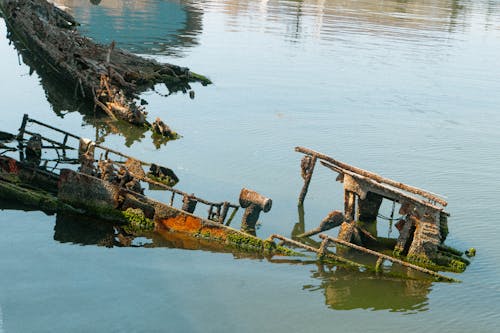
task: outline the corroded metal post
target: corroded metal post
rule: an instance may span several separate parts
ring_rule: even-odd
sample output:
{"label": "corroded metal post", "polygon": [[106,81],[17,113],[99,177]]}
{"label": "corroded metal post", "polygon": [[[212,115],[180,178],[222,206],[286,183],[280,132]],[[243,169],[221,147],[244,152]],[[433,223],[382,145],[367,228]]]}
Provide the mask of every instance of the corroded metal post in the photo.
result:
{"label": "corroded metal post", "polygon": [[312,176],[316,162],[317,158],[316,156],[311,156],[307,155],[302,158],[301,163],[301,175],[304,180],[304,184],[299,196],[298,203],[299,205],[303,205],[304,200],[306,195],[308,191],[308,189]]}
{"label": "corroded metal post", "polygon": [[255,235],[255,227],[258,220],[259,215],[261,211],[267,212],[271,210],[272,204],[272,200],[269,198],[263,196],[255,191],[244,188],[241,191],[239,201],[242,208],[246,208],[242,219],[241,230],[250,234]]}
{"label": "corroded metal post", "polygon": [[183,198],[182,203],[183,201],[182,210],[183,210],[189,213],[194,213],[196,206],[197,202],[195,198],[194,194],[188,195],[187,194],[183,196]]}

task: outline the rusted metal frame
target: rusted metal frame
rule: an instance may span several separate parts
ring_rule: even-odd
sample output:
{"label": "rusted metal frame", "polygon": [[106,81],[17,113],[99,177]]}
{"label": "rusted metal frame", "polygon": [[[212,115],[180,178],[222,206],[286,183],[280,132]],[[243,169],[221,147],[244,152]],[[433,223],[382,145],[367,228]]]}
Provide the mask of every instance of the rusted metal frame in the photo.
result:
{"label": "rusted metal frame", "polygon": [[[139,177],[131,171],[131,175],[135,178],[141,181],[152,184],[160,187],[171,192],[175,192],[177,194],[184,196],[189,195],[189,194],[183,191],[176,189],[165,184],[148,178],[146,177]],[[193,199],[199,202],[208,206],[212,205],[212,206],[216,207],[223,206],[225,202],[218,203],[209,201],[195,196],[193,196]],[[230,203],[226,204],[230,208],[239,208],[240,206]]]}
{"label": "rusted metal frame", "polygon": [[[62,146],[66,146],[66,144],[68,140],[69,135],[67,134],[65,134],[62,144],[64,145]],[[63,150],[63,157],[67,158],[66,157],[66,151],[63,147],[62,152]]]}
{"label": "rusted metal frame", "polygon": [[24,146],[23,142],[24,140],[24,136],[26,129],[27,122],[29,118],[27,114],[24,114],[20,129],[19,130],[17,138],[18,142],[18,146],[20,158],[20,162],[24,160]]}
{"label": "rusted metal frame", "polygon": [[344,169],[339,168],[323,161],[321,161],[321,164],[330,169],[336,172],[349,175],[358,181],[365,182],[370,186],[381,191],[383,193],[376,193],[389,200],[399,202],[404,201],[408,201],[427,207],[431,208],[437,211],[442,211],[444,209],[431,203],[411,196],[406,193],[395,188],[389,186],[385,184],[382,184],[371,179],[349,171]]}
{"label": "rusted metal frame", "polygon": [[[222,212],[220,207],[227,206],[226,213],[227,216],[227,209],[231,208],[238,209],[240,206],[226,202],[217,203],[213,202],[194,196],[192,196],[185,192],[171,187],[163,183],[150,179],[146,177],[141,177],[132,172],[129,171],[132,176],[138,180],[160,187],[166,190],[171,192],[172,194],[170,201],[170,205],[173,206],[174,200],[176,194],[183,196],[190,196],[194,200],[201,203],[211,207],[209,214],[209,218],[212,214],[213,207],[217,208],[217,215],[220,221],[219,222],[223,223],[226,218],[222,219],[221,216]],[[114,161],[110,161],[115,164],[120,164]]]}
{"label": "rusted metal frame", "polygon": [[370,172],[347,164],[343,162],[336,160],[329,156],[304,147],[296,147],[295,151],[311,156],[315,156],[320,159],[330,163],[343,169],[354,173],[371,179],[380,183],[384,183],[409,192],[422,196],[426,198],[447,207],[447,202],[443,199],[434,194],[422,189],[389,179],[381,176],[375,173]]}
{"label": "rusted metal frame", "polygon": [[170,206],[173,206],[176,192],[174,191],[172,191],[170,202]]}
{"label": "rusted metal frame", "polygon": [[21,127],[19,128],[19,132],[17,138],[17,139],[21,141],[24,140],[24,134],[28,120],[29,120],[29,116],[26,114],[24,114],[23,117],[22,124],[21,122]]}
{"label": "rusted metal frame", "polygon": [[[29,118],[29,116],[25,114],[25,117],[27,117],[27,122],[34,123],[40,125],[66,135],[67,136],[74,138],[79,140],[81,138],[76,135],[71,133],[57,128],[39,121],[31,118]],[[23,121],[24,123],[24,119],[23,117]]]}
{"label": "rusted metal frame", "polygon": [[[52,172],[56,169],[60,162],[59,162],[61,159],[61,155],[59,153],[59,148],[58,150],[56,146],[55,148],[55,144],[53,144],[55,151],[57,155],[57,160],[55,161],[55,165],[52,167],[50,171]],[[63,150],[64,152],[64,149]],[[64,156],[65,158],[65,155]]]}
{"label": "rusted metal frame", "polygon": [[[448,277],[433,271],[410,263],[401,260],[367,248],[357,245],[335,238],[333,238],[325,234],[320,234],[319,237],[324,240],[345,246],[359,251],[365,253],[378,257],[379,259],[391,261],[392,262],[427,274],[435,277],[441,280],[452,282],[461,282],[453,278]],[[380,266],[381,262],[378,262],[379,267]]]}
{"label": "rusted metal frame", "polygon": [[303,205],[305,198],[307,194],[310,183],[313,173],[316,164],[317,158],[316,156],[312,156],[311,164],[310,168],[305,176],[304,183],[304,184],[299,195],[298,202],[299,205]]}
{"label": "rusted metal frame", "polygon": [[105,151],[106,155],[108,153],[112,153],[121,157],[129,159],[133,159],[139,162],[141,165],[150,166],[152,165],[152,163],[146,162],[135,158],[110,148],[102,146],[94,142],[93,142],[95,147]]}
{"label": "rusted metal frame", "polygon": [[326,248],[320,249],[302,243],[285,237],[277,234],[272,234],[267,240],[280,239],[283,243],[295,246],[296,247],[302,248],[310,252],[314,252],[319,256],[323,256],[345,264],[346,264],[360,268],[368,268],[367,266],[349,260],[336,255],[330,252],[326,252]]}
{"label": "rusted metal frame", "polygon": [[227,216],[228,211],[230,207],[230,203],[226,201],[222,203],[222,209],[219,215],[220,222],[223,224]]}
{"label": "rusted metal frame", "polygon": [[[55,147],[53,148],[58,149],[65,150],[63,149],[70,150],[75,150],[75,148],[67,146],[61,143],[43,136],[41,136],[42,140],[44,140],[54,145],[56,145],[59,147]],[[27,134],[31,135],[38,134],[27,130],[25,130],[24,133]]]}
{"label": "rusted metal frame", "polygon": [[[229,208],[233,208],[233,210],[230,216],[229,217],[229,218],[225,224],[226,226],[230,226],[230,225],[236,214],[239,208],[240,207],[231,207]],[[222,222],[224,221],[223,219]]]}

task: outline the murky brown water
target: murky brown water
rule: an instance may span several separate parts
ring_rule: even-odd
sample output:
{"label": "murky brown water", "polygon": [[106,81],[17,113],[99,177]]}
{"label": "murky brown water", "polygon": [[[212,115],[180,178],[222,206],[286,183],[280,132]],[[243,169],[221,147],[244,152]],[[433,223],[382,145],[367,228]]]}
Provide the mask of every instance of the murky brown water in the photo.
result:
{"label": "murky brown water", "polygon": [[[215,84],[208,87],[195,86],[195,100],[182,93],[165,98],[154,92],[146,93],[151,117],[160,116],[184,137],[156,149],[149,134],[104,123],[83,107],[50,91],[51,81],[30,73],[6,38],[5,24],[0,25],[1,130],[17,130],[23,113],[85,136],[103,140],[106,144],[145,159],[172,166],[180,178],[179,188],[211,199],[236,201],[240,188],[246,185],[273,198],[273,209],[262,217],[261,237],[277,232],[289,236],[294,228],[313,228],[330,210],[342,208],[340,188],[326,168],[315,173],[305,207],[304,226],[299,223],[296,201],[301,185],[299,169],[300,156],[293,152],[294,145],[308,146],[358,166],[447,196],[451,217],[448,244],[463,249],[474,246],[479,252],[466,272],[458,276],[464,283],[450,284],[409,281],[317,265],[269,262],[228,254],[177,249],[178,243],[163,238],[138,240],[138,245],[153,243],[157,248],[110,248],[95,246],[109,235],[108,230],[91,227],[68,228],[62,217],[47,216],[39,212],[22,212],[4,203],[0,218],[0,332],[37,331],[121,331],[252,332],[257,330],[278,332],[387,331],[495,332],[499,319],[500,283],[497,211],[500,159],[499,149],[500,7],[499,1],[337,1],[101,1],[100,6],[77,1],[60,1],[82,22],[81,31],[106,44],[113,40],[131,51],[182,65],[209,76]],[[389,232],[386,221],[379,221],[379,233]],[[195,250],[197,244],[182,245]]]}

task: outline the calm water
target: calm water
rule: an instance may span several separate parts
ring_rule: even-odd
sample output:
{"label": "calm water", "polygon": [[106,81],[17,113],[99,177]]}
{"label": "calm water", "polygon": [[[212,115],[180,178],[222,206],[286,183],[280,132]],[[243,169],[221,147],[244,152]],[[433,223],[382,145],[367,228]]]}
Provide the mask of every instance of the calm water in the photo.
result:
{"label": "calm water", "polygon": [[[99,42],[115,40],[123,48],[167,62],[173,62],[209,76],[215,84],[207,87],[195,86],[196,99],[179,94],[165,98],[153,92],[145,93],[151,118],[159,116],[184,137],[156,149],[149,135],[102,123],[70,100],[60,101],[46,78],[32,74],[7,39],[3,20],[0,25],[0,108],[2,112],[1,131],[17,130],[23,113],[94,139],[96,135],[108,145],[172,167],[180,178],[179,188],[210,199],[236,201],[241,188],[247,186],[273,198],[273,210],[261,217],[260,237],[276,232],[289,236],[293,228],[313,228],[331,209],[341,209],[341,187],[327,169],[317,169],[305,205],[305,226],[298,225],[296,201],[301,185],[300,156],[292,151],[296,144],[311,147],[353,164],[447,196],[451,215],[448,244],[463,249],[474,246],[479,250],[466,272],[458,276],[464,283],[452,284],[397,280],[310,264],[296,265],[243,258],[229,254],[177,249],[159,239],[153,240],[160,248],[108,248],[96,245],[105,231],[86,228],[66,230],[63,217],[47,216],[39,212],[23,212],[3,202],[0,221],[0,332],[65,332],[69,331],[136,332],[327,332],[344,330],[351,332],[495,332],[500,321],[500,257],[498,211],[500,195],[500,111],[500,1],[419,0],[399,1],[215,1],[103,0],[98,7],[86,1],[59,1],[82,22],[81,30]],[[387,230],[387,224],[380,220],[379,230]]]}

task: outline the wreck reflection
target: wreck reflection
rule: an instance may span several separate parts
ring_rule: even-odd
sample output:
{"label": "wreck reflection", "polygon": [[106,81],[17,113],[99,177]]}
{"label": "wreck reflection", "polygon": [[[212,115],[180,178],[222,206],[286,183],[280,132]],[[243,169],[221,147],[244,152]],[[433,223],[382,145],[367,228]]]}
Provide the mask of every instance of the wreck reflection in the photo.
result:
{"label": "wreck reflection", "polygon": [[312,277],[322,281],[317,285],[308,285],[304,286],[304,290],[308,290],[314,292],[322,292],[325,297],[325,304],[332,309],[339,310],[364,309],[409,312],[426,311],[428,308],[428,295],[431,289],[432,282],[424,280],[402,279],[388,277],[368,272],[355,272],[351,269],[333,266],[329,266],[318,264],[317,270],[312,272]]}
{"label": "wreck reflection", "polygon": [[241,258],[261,260],[265,259],[274,264],[303,266],[311,271],[311,277],[319,283],[303,285],[302,289],[315,293],[322,293],[325,298],[325,306],[335,310],[363,309],[396,311],[403,312],[415,312],[427,310],[428,295],[431,289],[432,282],[428,280],[423,280],[421,276],[409,276],[415,279],[401,278],[364,271],[358,271],[340,266],[322,264],[314,260],[286,258],[282,257],[267,258],[260,256],[227,248],[218,243],[162,230],[152,233],[137,235],[130,234],[118,226],[95,219],[58,213],[54,230],[54,240],[63,243],[70,243],[80,245],[94,245],[106,247],[134,247],[155,248],[159,247],[189,250],[200,250],[221,253],[230,253],[237,259]]}

